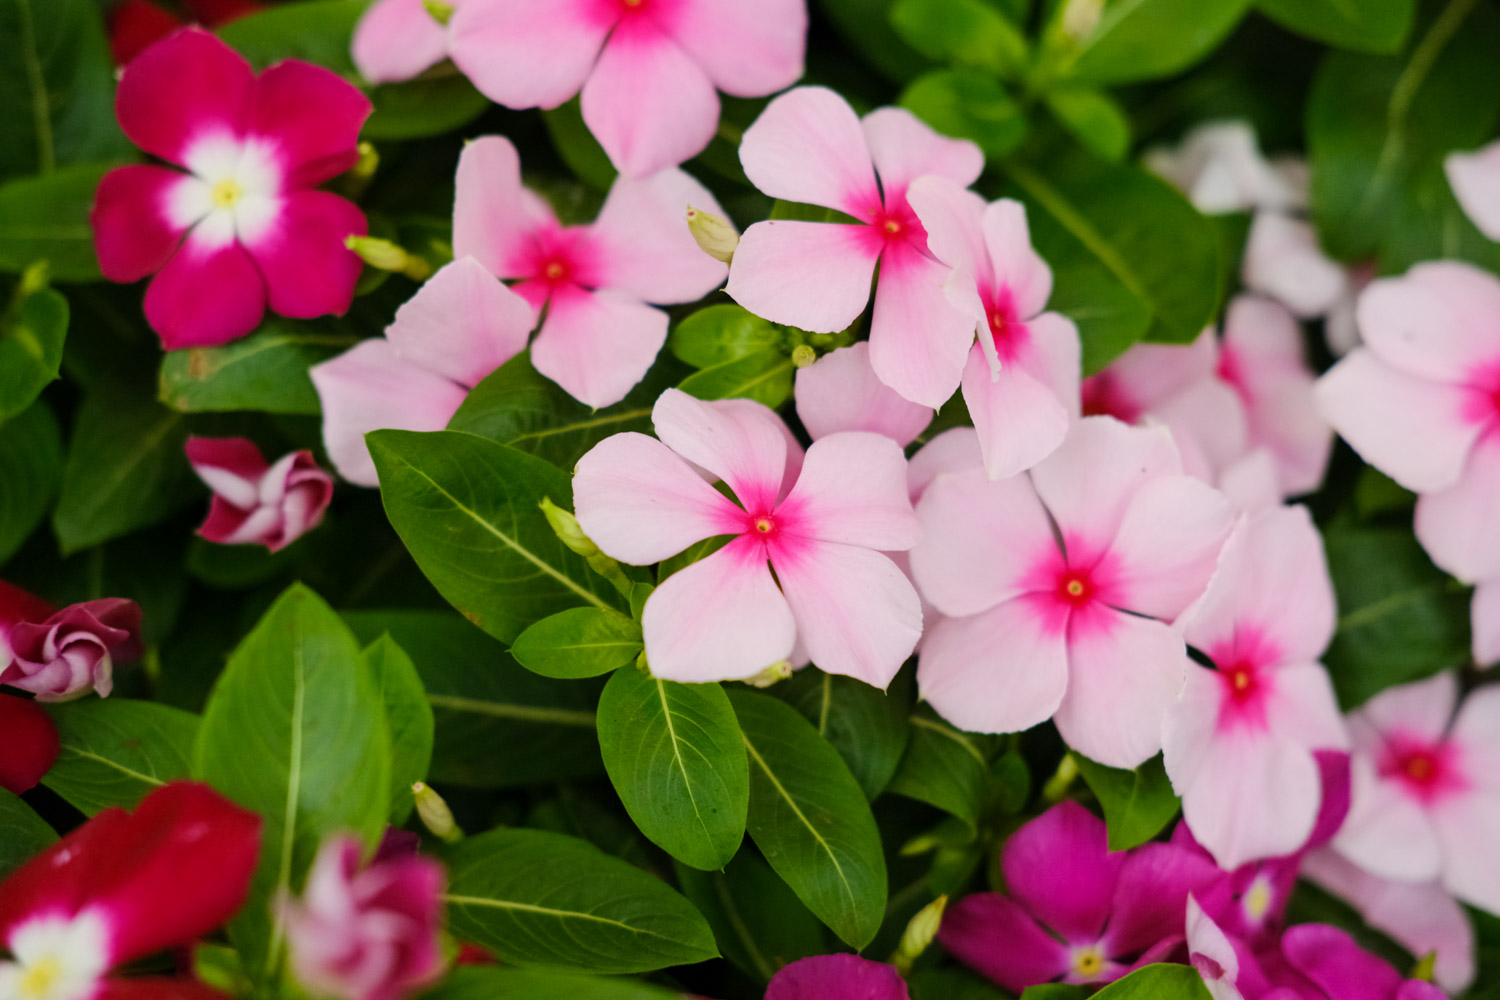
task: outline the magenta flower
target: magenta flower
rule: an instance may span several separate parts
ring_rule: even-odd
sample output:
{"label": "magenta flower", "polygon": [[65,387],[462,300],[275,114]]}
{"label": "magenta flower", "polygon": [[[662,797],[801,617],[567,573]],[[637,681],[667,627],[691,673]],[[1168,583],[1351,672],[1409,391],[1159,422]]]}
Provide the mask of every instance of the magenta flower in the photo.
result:
{"label": "magenta flower", "polygon": [[39,701],[56,702],[83,697],[91,688],[104,698],[112,692],[114,663],[135,660],[145,651],[140,639],[141,610],[135,602],[119,598],[106,598],[79,603],[54,612],[50,605],[0,580],[0,683],[34,693]]}
{"label": "magenta flower", "polygon": [[917,674],[922,694],[944,718],[967,731],[1014,732],[1052,718],[1071,747],[1109,766],[1134,768],[1160,750],[1163,718],[1177,698],[1189,663],[1181,635],[1168,624],[1204,591],[1231,526],[1231,507],[1219,492],[1187,475],[1165,429],[1131,428],[1109,418],[1089,418],[1075,424],[1064,445],[1026,474],[991,482],[981,470],[938,476],[916,507],[927,534],[910,552],[913,574],[925,598],[947,617],[925,636]]}
{"label": "magenta flower", "polygon": [[1304,507],[1277,507],[1242,521],[1225,547],[1217,571],[1203,596],[1181,621],[1187,642],[1204,653],[1217,669],[1189,668],[1182,698],[1167,713],[1163,736],[1164,762],[1194,835],[1224,869],[1235,869],[1249,861],[1291,854],[1309,839],[1323,794],[1314,749],[1346,749],[1348,740],[1328,675],[1318,660],[1335,629],[1334,596],[1319,535]]}
{"label": "magenta flower", "polygon": [[45,1000],[147,1000],[189,1000],[222,996],[203,987],[157,979],[125,980],[105,978],[112,969],[168,947],[185,944],[212,931],[234,914],[246,897],[260,845],[261,819],[202,785],[179,781],[154,790],[131,815],[117,808],[105,810],[0,882],[0,940],[13,958],[0,961],[0,996]]}
{"label": "magenta flower", "polygon": [[723,215],[712,195],[688,174],[672,169],[640,180],[617,179],[593,225],[562,227],[542,198],[522,186],[518,153],[507,138],[492,136],[468,142],[459,161],[454,213],[454,246],[457,256],[471,255],[495,277],[515,281],[514,290],[544,319],[530,350],[534,367],[582,402],[598,408],[618,402],[647,372],[665,341],[669,324],[666,313],[647,304],[676,304],[696,301],[724,281],[726,266],[699,250],[683,220],[687,205]]}
{"label": "magenta flower", "polygon": [[927,234],[907,198],[908,188],[921,175],[934,174],[967,186],[979,177],[984,157],[974,143],[942,137],[903,108],[881,108],[860,119],[841,96],[822,87],[801,87],[775,98],[744,135],[739,157],[751,182],[770,197],[835,209],[857,220],[849,224],[772,220],[750,225],[736,248],[726,291],[748,310],[773,321],[820,333],[843,331],[856,320],[869,301],[872,277],[880,264],[869,338],[872,364],[880,380],[911,401],[936,408],[957,389],[974,333],[974,320],[949,305],[942,289],[950,271],[928,253]]}
{"label": "magenta flower", "polygon": [[[1269,1000],[1447,1000],[1440,989],[1428,982],[1406,979],[1386,962],[1362,949],[1345,930],[1323,924],[1303,924],[1289,928],[1283,935],[1278,954],[1269,962],[1263,961],[1272,990],[1264,995]],[[1253,994],[1247,994],[1248,1000],[1257,1000]]]}
{"label": "magenta flower", "polygon": [[[449,32],[431,14],[422,0],[376,0],[361,16],[353,35],[351,53],[355,66],[366,80],[372,83],[398,82],[413,78],[449,56]],[[445,0],[451,6],[457,8],[463,0]]]}
{"label": "magenta flower", "polygon": [[927,232],[930,253],[954,271],[946,287],[949,301],[971,319],[978,335],[962,374],[962,392],[981,444],[984,463],[991,478],[1004,478],[1028,469],[1056,449],[1079,414],[1081,347],[1076,325],[1058,313],[1043,312],[1052,287],[1052,272],[1031,247],[1024,205],[1008,198],[986,205],[980,197],[943,178],[929,175],[912,183],[910,201]]}
{"label": "magenta flower", "polygon": [[706,147],[717,129],[720,107],[716,89],[738,97],[764,97],[791,85],[802,75],[807,29],[806,0],[758,0],[753,5],[736,0],[466,0],[450,23],[452,59],[481,92],[500,104],[516,109],[557,107],[580,92],[584,121],[622,175],[641,176],[687,161]]}
{"label": "magenta flower", "polygon": [[54,723],[42,708],[33,701],[0,692],[0,731],[6,735],[0,751],[0,787],[15,795],[19,795],[35,787],[56,761],[60,751],[60,738]]}
{"label": "magenta flower", "polygon": [[317,465],[310,451],[291,452],[272,465],[266,463],[258,448],[246,438],[215,439],[191,437],[186,446],[187,457],[196,474],[214,491],[208,518],[198,531],[205,540],[221,544],[263,544],[272,552],[280,550],[320,523],[333,494],[333,479]]}
{"label": "magenta flower", "polygon": [[135,58],[123,71],[116,102],[119,121],[127,136],[148,153],[186,169],[187,173],[152,165],[124,166],[106,175],[97,192],[91,219],[102,272],[112,281],[131,282],[155,274],[145,296],[145,314],[167,349],[223,344],[257,327],[266,308],[287,317],[304,318],[348,310],[362,263],[343,243],[349,235],[366,233],[365,216],[347,200],[312,188],[355,164],[358,133],[372,106],[356,88],[326,69],[292,59],[256,75],[238,54],[206,31],[182,29]]}
{"label": "magenta flower", "polygon": [[893,966],[843,953],[804,958],[786,965],[772,977],[765,994],[765,1000],[909,1000],[909,992],[905,981]]}
{"label": "magenta flower", "polygon": [[1349,817],[1332,844],[1339,853],[1368,872],[1386,878],[1414,881],[1439,879],[1458,898],[1492,912],[1500,912],[1500,858],[1493,846],[1500,838],[1500,794],[1492,777],[1500,771],[1500,688],[1485,688],[1472,692],[1458,708],[1458,681],[1450,671],[1422,682],[1390,688],[1370,700],[1348,719],[1354,746],[1352,803]]}
{"label": "magenta flower", "polygon": [[798,416],[814,441],[840,431],[867,431],[884,435],[905,448],[930,424],[934,414],[932,408],[910,402],[877,378],[870,361],[870,347],[865,341],[837,349],[797,372],[795,398]]}
{"label": "magenta flower", "polygon": [[322,403],[324,445],[338,473],[348,481],[367,486],[378,486],[378,476],[364,441],[365,432],[386,427],[427,432],[443,429],[464,400],[469,389],[525,348],[534,319],[529,304],[493,277],[473,257],[461,257],[438,271],[401,307],[382,338],[366,339],[345,353],[311,368],[309,374]]}
{"label": "magenta flower", "polygon": [[[916,592],[885,552],[909,549],[921,533],[907,497],[906,464],[899,447],[887,437],[863,432],[835,433],[812,444],[796,477],[788,476],[786,428],[771,410],[747,401],[702,402],[671,388],[657,402],[652,415],[659,440],[637,433],[617,434],[599,443],[578,462],[574,480],[575,509],[582,528],[609,556],[638,566],[659,562],[704,539],[720,535],[736,536],[724,548],[668,577],[648,598],[642,620],[646,652],[653,675],[672,680],[698,682],[748,677],[792,656],[795,646],[826,672],[849,675],[884,689],[911,652],[920,634],[921,612]],[[735,496],[733,501],[706,483],[693,465],[723,480]]]}
{"label": "magenta flower", "polygon": [[1500,240],[1500,143],[1492,143],[1472,153],[1452,153],[1444,161],[1445,172],[1457,201],[1470,220],[1490,240]]}
{"label": "magenta flower", "polygon": [[1074,802],[1063,802],[1017,830],[1002,848],[1001,867],[1009,895],[982,893],[968,896],[947,910],[938,936],[941,943],[959,959],[1013,993],[1046,982],[1103,983],[1116,980],[1138,966],[1163,960],[1184,941],[1187,898],[1221,875],[1208,859],[1174,844],[1150,843],[1127,852],[1108,851],[1105,823]]}
{"label": "magenta flower", "polygon": [[445,873],[440,863],[413,853],[381,854],[367,866],[362,861],[363,847],[355,836],[340,836],[325,840],[310,871],[301,900],[284,903],[290,960],[297,979],[320,995],[347,1000],[403,1000],[440,976],[444,963],[439,941]]}
{"label": "magenta flower", "polygon": [[1247,996],[1259,996],[1265,992],[1266,985],[1258,967],[1242,943],[1229,937],[1202,908],[1193,895],[1189,895],[1186,922],[1186,939],[1188,950],[1188,962],[1199,974],[1213,1000],[1242,1000]]}

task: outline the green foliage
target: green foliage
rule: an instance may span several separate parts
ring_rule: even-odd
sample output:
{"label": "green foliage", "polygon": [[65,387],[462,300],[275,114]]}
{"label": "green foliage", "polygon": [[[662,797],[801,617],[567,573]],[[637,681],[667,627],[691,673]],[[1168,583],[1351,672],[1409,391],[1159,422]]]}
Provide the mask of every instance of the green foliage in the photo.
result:
{"label": "green foliage", "polygon": [[216,34],[260,71],[285,58],[295,58],[320,65],[346,76],[354,76],[355,71],[350,53],[350,43],[355,25],[367,4],[349,0],[307,0],[295,4],[273,5],[250,15],[236,19],[217,29]]}
{"label": "green foliage", "polygon": [[1000,76],[1017,76],[1026,69],[1029,48],[1023,34],[1006,15],[986,0],[897,0],[889,14],[892,27],[907,44],[934,61],[970,66]]}
{"label": "green foliage", "polygon": [[0,565],[9,559],[45,517],[62,478],[63,456],[60,432],[50,410],[44,401],[38,401],[24,412],[0,425],[0,481],[6,485],[0,492]]}
{"label": "green foliage", "polygon": [[60,757],[44,778],[44,784],[87,816],[116,805],[132,810],[146,794],[167,782],[188,777],[200,720],[190,713],[154,702],[117,698],[93,699],[48,706],[48,713],[57,727],[61,744]]}
{"label": "green foliage", "polygon": [[708,369],[749,356],[779,349],[785,340],[781,328],[735,304],[717,304],[698,310],[675,325],[670,332],[668,347],[678,359],[698,369]]}
{"label": "green foliage", "polygon": [[893,793],[926,802],[959,818],[968,827],[971,837],[977,834],[984,801],[989,761],[982,737],[962,732],[941,719],[926,705],[911,716],[911,739],[887,790]]}
{"label": "green foliage", "polygon": [[1070,10],[1088,10],[1094,3],[1059,3],[1047,38],[1054,63],[1043,68],[1044,75],[1071,75],[1091,83],[1121,84],[1173,75],[1201,60],[1227,36],[1247,10],[1252,0],[1106,0],[1092,25],[1086,15],[1076,25],[1068,23]]}
{"label": "green foliage", "polygon": [[7,791],[0,789],[0,879],[56,841],[58,835],[23,800]]}
{"label": "green foliage", "polygon": [[1357,4],[1334,0],[1255,0],[1258,10],[1288,29],[1337,47],[1378,53],[1391,52],[1399,48],[1411,29],[1416,9],[1416,0],[1362,0]]}
{"label": "green foliage", "polygon": [[839,753],[869,799],[873,801],[889,784],[906,750],[909,731],[906,708],[909,697],[905,691],[907,685],[898,680],[887,693],[852,678],[828,674],[806,668],[771,690],[797,709]]}
{"label": "green foliage", "polygon": [[974,141],[988,157],[1004,156],[1017,148],[1026,136],[1026,121],[1021,108],[1000,83],[982,71],[971,69],[934,70],[913,81],[901,94],[899,102],[941,133]]}
{"label": "green foliage", "polygon": [[[39,262],[45,262],[48,274],[55,280],[73,282],[99,281],[101,277],[88,218],[97,186],[109,167],[82,164],[60,168],[41,176],[17,178],[0,185],[0,272],[18,273]],[[29,3],[35,0],[5,0],[10,3]]]}
{"label": "green foliage", "polygon": [[320,401],[306,371],[313,365],[327,360],[354,345],[355,337],[309,330],[281,320],[271,320],[252,335],[220,347],[184,349],[163,355],[160,377],[160,401],[181,412],[254,410],[269,413],[319,415]]}
{"label": "green foliage", "polygon": [[45,386],[58,378],[68,326],[68,301],[56,291],[44,288],[32,292],[13,306],[6,316],[0,319],[0,423],[30,407]]}
{"label": "green foliage", "polygon": [[1141,968],[1099,991],[1095,996],[1104,1000],[1209,1000],[1210,994],[1197,970],[1191,966],[1178,964],[1156,964]]}
{"label": "green foliage", "polygon": [[801,958],[826,952],[829,947],[823,923],[802,903],[783,880],[753,851],[743,850],[720,872],[705,872],[679,864],[675,870],[684,893],[705,916],[725,957],[745,974],[760,983],[765,983],[782,967]]}
{"label": "green foliage", "polygon": [[1134,770],[1107,767],[1075,753],[1079,771],[1104,810],[1110,850],[1129,849],[1151,840],[1175,817],[1180,807],[1159,755]]}
{"label": "green foliage", "polygon": [[626,615],[608,608],[584,607],[558,612],[531,625],[517,637],[511,648],[511,655],[526,668],[544,676],[559,678],[579,678],[599,676],[635,660],[643,648],[641,628],[637,621]]}
{"label": "green foliage", "polygon": [[391,741],[391,823],[396,826],[405,821],[413,808],[412,785],[427,778],[433,754],[435,721],[421,679],[411,659],[388,634],[384,633],[364,650],[366,665],[385,706],[387,723]]}
{"label": "green foliage", "polygon": [[541,969],[477,966],[456,969],[437,989],[422,994],[424,1000],[547,1000],[553,998],[572,1000],[675,1000],[677,994],[643,982],[620,978],[581,975],[574,973]]}

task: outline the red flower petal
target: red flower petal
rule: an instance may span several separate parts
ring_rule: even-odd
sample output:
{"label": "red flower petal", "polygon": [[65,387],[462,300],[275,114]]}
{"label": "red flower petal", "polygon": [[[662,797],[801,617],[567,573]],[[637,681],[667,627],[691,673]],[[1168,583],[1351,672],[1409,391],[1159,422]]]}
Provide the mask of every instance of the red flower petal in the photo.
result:
{"label": "red flower petal", "polygon": [[0,787],[18,795],[34,787],[56,761],[60,747],[58,732],[49,716],[34,702],[18,697],[0,694],[0,732],[5,734],[4,744],[0,749]]}
{"label": "red flower petal", "polygon": [[227,45],[202,29],[184,28],[144,51],[126,67],[117,93],[116,108],[119,121],[127,136],[145,151],[182,165],[184,154],[194,141],[217,132],[239,136],[248,113],[255,80],[249,64]]}

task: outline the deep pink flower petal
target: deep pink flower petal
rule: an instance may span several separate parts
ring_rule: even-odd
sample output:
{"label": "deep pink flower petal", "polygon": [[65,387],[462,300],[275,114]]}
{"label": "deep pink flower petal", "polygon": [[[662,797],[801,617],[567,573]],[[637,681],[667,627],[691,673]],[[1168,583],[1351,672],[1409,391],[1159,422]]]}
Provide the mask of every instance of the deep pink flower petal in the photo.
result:
{"label": "deep pink flower petal", "polygon": [[141,53],[125,68],[116,97],[116,110],[123,132],[146,152],[181,165],[188,146],[203,136],[222,133],[238,137],[248,121],[255,83],[250,65],[230,47],[209,33],[197,28],[184,28]]}
{"label": "deep pink flower petal", "polygon": [[1195,851],[1176,844],[1148,843],[1130,852],[1124,858],[1115,881],[1109,921],[1105,934],[1109,953],[1118,956],[1132,955],[1184,937],[1187,898],[1191,894],[1203,895],[1222,874],[1211,861]]}
{"label": "deep pink flower petal", "polygon": [[489,273],[474,257],[462,257],[446,265],[423,284],[414,297],[400,307],[385,334],[398,356],[428,371],[439,374],[470,388],[525,348],[535,318],[528,303]]}
{"label": "deep pink flower petal", "polygon": [[165,207],[173,187],[184,177],[181,173],[156,166],[132,165],[113,170],[104,177],[96,193],[90,220],[102,272],[111,281],[134,282],[161,269],[177,249],[185,230],[173,224]]}
{"label": "deep pink flower petal", "polygon": [[109,978],[103,981],[98,992],[94,996],[94,1000],[232,1000],[226,994],[195,981],[167,979],[158,977],[146,977],[131,979]]}
{"label": "deep pink flower petal", "polygon": [[1403,978],[1385,962],[1360,948],[1348,933],[1339,928],[1320,924],[1302,924],[1290,928],[1284,933],[1281,944],[1282,950],[1290,964],[1325,991],[1330,1000],[1363,1000],[1367,998],[1394,997]]}
{"label": "deep pink flower petal", "polygon": [[0,579],[0,626],[26,621],[40,622],[48,618],[58,610],[45,600]]}
{"label": "deep pink flower petal", "polygon": [[573,285],[556,291],[549,301],[548,312],[532,346],[531,359],[537,371],[552,380],[578,400],[598,409],[619,402],[648,372],[667,337],[668,319],[667,314],[630,297],[605,291],[590,292]]}
{"label": "deep pink flower petal", "polygon": [[1045,927],[1072,943],[1094,943],[1102,934],[1110,914],[1117,881],[1126,861],[1126,854],[1108,851],[1105,823],[1074,801],[1063,801],[1016,831],[1002,849],[1001,866],[1010,896]]}
{"label": "deep pink flower petal", "polygon": [[1422,806],[1390,782],[1378,778],[1369,760],[1357,755],[1351,761],[1352,799],[1349,814],[1332,843],[1333,848],[1350,861],[1381,877],[1411,881],[1431,881],[1441,875],[1443,864],[1442,847],[1431,820]]}
{"label": "deep pink flower petal", "polygon": [[423,0],[376,0],[361,17],[355,29],[351,51],[355,65],[363,78],[373,84],[409,80],[444,59],[448,52],[447,32],[426,9]]}
{"label": "deep pink flower petal", "polygon": [[942,945],[958,959],[1017,995],[1029,986],[1058,980],[1070,970],[1069,949],[1037,925],[1034,918],[1012,900],[996,893],[975,893],[964,898],[946,909],[938,937]]}
{"label": "deep pink flower petal", "polygon": [[847,431],[815,441],[806,454],[795,485],[777,513],[790,519],[787,529],[802,537],[887,551],[905,551],[921,538],[922,526],[911,507],[906,488],[906,461],[899,446],[888,437],[863,431]]}
{"label": "deep pink flower petal", "polygon": [[950,138],[937,132],[904,107],[883,107],[869,113],[860,122],[880,184],[886,208],[894,209],[905,197],[910,184],[922,175],[933,175],[947,178],[965,187],[977,180],[984,167],[984,155],[976,144],[968,140]]}
{"label": "deep pink flower petal", "polygon": [[724,216],[724,211],[705,187],[683,171],[669,168],[642,179],[617,178],[590,231],[595,240],[600,263],[599,286],[616,289],[649,303],[666,304],[693,302],[723,284],[728,272],[726,265],[700,250],[684,221],[687,207]]}
{"label": "deep pink flower petal", "polygon": [[1496,498],[1500,496],[1500,436],[1491,435],[1480,440],[1471,452],[1462,474],[1456,483],[1444,489],[1422,494],[1417,501],[1414,523],[1416,537],[1436,564],[1466,582],[1500,578],[1500,520],[1494,516]]}
{"label": "deep pink flower petal", "polygon": [[[489,272],[502,279],[534,277],[528,270],[535,232],[542,227],[556,224],[551,211],[542,198],[522,186],[519,155],[510,140],[501,136],[486,136],[467,142],[461,152],[455,182],[453,237],[455,258],[473,255]],[[474,9],[475,4],[467,4],[464,9]]]}
{"label": "deep pink flower petal", "polygon": [[34,788],[55,762],[60,751],[59,735],[54,724],[44,710],[35,702],[7,694],[0,694],[0,732],[5,732],[5,744],[0,753],[0,787],[16,796]]}
{"label": "deep pink flower petal", "polygon": [[1492,143],[1470,154],[1455,152],[1448,155],[1444,162],[1445,172],[1456,199],[1467,216],[1482,233],[1491,240],[1500,240],[1500,144]]}
{"label": "deep pink flower petal", "polygon": [[849,347],[837,349],[809,366],[799,369],[796,375],[796,408],[803,425],[814,440],[842,431],[868,431],[884,435],[903,447],[911,443],[933,419],[933,409],[906,400],[877,378],[870,363],[868,343],[860,342]]}
{"label": "deep pink flower petal", "polygon": [[1038,315],[1046,306],[1053,284],[1051,269],[1032,248],[1024,204],[1011,199],[1001,199],[986,206],[981,222],[983,237],[993,268],[993,275],[981,275],[981,279],[992,279],[995,285],[1010,291],[1018,318],[1028,320]]}
{"label": "deep pink flower petal", "polygon": [[679,455],[726,482],[745,510],[755,517],[773,512],[785,473],[787,446],[783,423],[772,411],[762,405],[739,405],[741,401],[707,402],[698,400],[676,389],[667,389],[653,407],[653,423],[659,439]]}
{"label": "deep pink flower petal", "polygon": [[942,289],[950,270],[916,250],[910,243],[889,243],[881,257],[870,330],[871,362],[878,377],[910,401],[936,408],[946,402],[958,388],[974,333],[974,320],[951,305]]}
{"label": "deep pink flower petal", "polygon": [[1482,582],[1476,587],[1471,604],[1472,653],[1478,665],[1487,666],[1500,660],[1500,580]]}
{"label": "deep pink flower petal", "polygon": [[808,18],[805,0],[763,0],[751,7],[737,0],[697,0],[680,5],[666,17],[663,27],[708,75],[718,89],[738,97],[761,97],[791,86],[802,76]]}
{"label": "deep pink flower petal", "polygon": [[1442,261],[1416,265],[1402,277],[1375,279],[1359,298],[1358,321],[1363,341],[1379,360],[1404,374],[1445,383],[1461,383],[1473,380],[1484,366],[1493,365],[1500,350],[1500,280],[1475,266],[1458,261]]}
{"label": "deep pink flower petal", "polygon": [[1109,551],[1122,608],[1171,621],[1204,592],[1234,522],[1234,513],[1226,497],[1201,481],[1185,476],[1165,476],[1143,484],[1134,494],[1120,521],[1117,536]]}
{"label": "deep pink flower petal", "polygon": [[1319,768],[1322,787],[1322,800],[1313,832],[1301,849],[1305,852],[1318,849],[1329,843],[1343,825],[1350,809],[1352,794],[1351,754],[1345,750],[1321,749],[1313,753]]}
{"label": "deep pink flower petal", "polygon": [[579,92],[593,67],[606,38],[620,17],[593,0],[567,0],[541,5],[532,0],[470,0],[457,8],[449,25],[452,60],[474,85],[491,100],[511,108],[557,107]]}
{"label": "deep pink flower petal", "polygon": [[246,247],[266,280],[271,310],[287,317],[308,318],[329,314],[341,315],[349,309],[362,267],[361,259],[344,245],[349,235],[364,236],[368,230],[365,216],[352,202],[323,191],[296,191],[285,198],[274,226]]}
{"label": "deep pink flower petal", "polygon": [[824,87],[798,87],[775,98],[745,132],[740,147],[740,159],[749,181],[764,193],[778,199],[839,209],[863,222],[869,221],[868,213],[881,207],[871,156],[859,119],[843,97]]}
{"label": "deep pink flower petal", "polygon": [[1030,468],[1057,449],[1066,436],[1070,422],[1068,410],[1053,389],[1016,365],[1003,366],[999,372],[993,373],[983,351],[976,344],[970,350],[962,381],[963,397],[978,436],[986,470],[991,478],[1006,478]]}
{"label": "deep pink flower petal", "polygon": [[251,332],[261,322],[266,306],[266,281],[251,255],[237,242],[220,247],[205,246],[190,236],[150,283],[144,299],[145,315],[167,350],[220,345]]}
{"label": "deep pink flower petal", "polygon": [[908,1000],[909,994],[905,980],[892,966],[850,954],[832,954],[804,958],[787,965],[777,972],[768,985],[764,1000]]}
{"label": "deep pink flower petal", "polygon": [[290,187],[310,187],[329,179],[352,167],[359,159],[357,147],[360,130],[374,108],[367,97],[349,82],[326,68],[294,59],[277,63],[266,70],[256,79],[246,133],[271,140],[283,165],[285,182]]}
{"label": "deep pink flower petal", "polygon": [[870,285],[880,251],[878,243],[870,241],[864,226],[780,220],[753,223],[741,237],[730,268],[726,292],[749,311],[768,319],[821,334],[843,331],[857,319],[870,298]]}
{"label": "deep pink flower petal", "polygon": [[187,458],[200,474],[214,470],[221,470],[243,481],[253,482],[259,479],[270,467],[255,444],[246,438],[208,438],[194,436],[190,437],[185,447]]}
{"label": "deep pink flower petal", "polygon": [[796,636],[796,624],[786,598],[776,586],[759,539],[742,537],[702,560],[672,574],[649,596],[642,619],[646,653],[653,676],[668,680],[695,683],[747,678],[790,656]]}
{"label": "deep pink flower petal", "polygon": [[1309,318],[1326,314],[1348,290],[1349,278],[1345,269],[1325,254],[1319,244],[1316,230],[1307,222],[1283,213],[1262,211],[1255,214],[1248,234],[1240,274],[1246,288],[1273,297],[1300,317]]}

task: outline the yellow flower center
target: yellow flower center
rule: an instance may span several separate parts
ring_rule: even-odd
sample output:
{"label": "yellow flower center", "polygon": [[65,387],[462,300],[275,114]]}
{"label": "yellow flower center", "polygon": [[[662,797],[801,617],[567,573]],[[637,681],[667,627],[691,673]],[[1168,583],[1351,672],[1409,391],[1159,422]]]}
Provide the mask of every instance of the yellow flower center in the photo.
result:
{"label": "yellow flower center", "polygon": [[62,977],[63,970],[62,961],[54,954],[30,965],[19,980],[19,996],[25,1000],[45,1000],[52,995]]}
{"label": "yellow flower center", "polygon": [[899,233],[903,230],[901,223],[895,220],[887,220],[884,224],[884,229],[890,234],[894,235]]}
{"label": "yellow flower center", "polygon": [[1271,901],[1270,889],[1265,879],[1258,877],[1242,898],[1242,904],[1246,913],[1255,921],[1262,920],[1269,908]]}
{"label": "yellow flower center", "polygon": [[754,526],[756,530],[762,533],[769,533],[774,526],[772,520],[764,517],[757,520]]}
{"label": "yellow flower center", "polygon": [[1085,981],[1099,975],[1104,968],[1105,958],[1097,946],[1090,946],[1075,950],[1073,957],[1073,964],[1076,975]]}
{"label": "yellow flower center", "polygon": [[214,185],[211,194],[212,199],[215,205],[220,208],[231,208],[239,201],[243,194],[243,189],[237,181],[232,179],[225,179]]}

